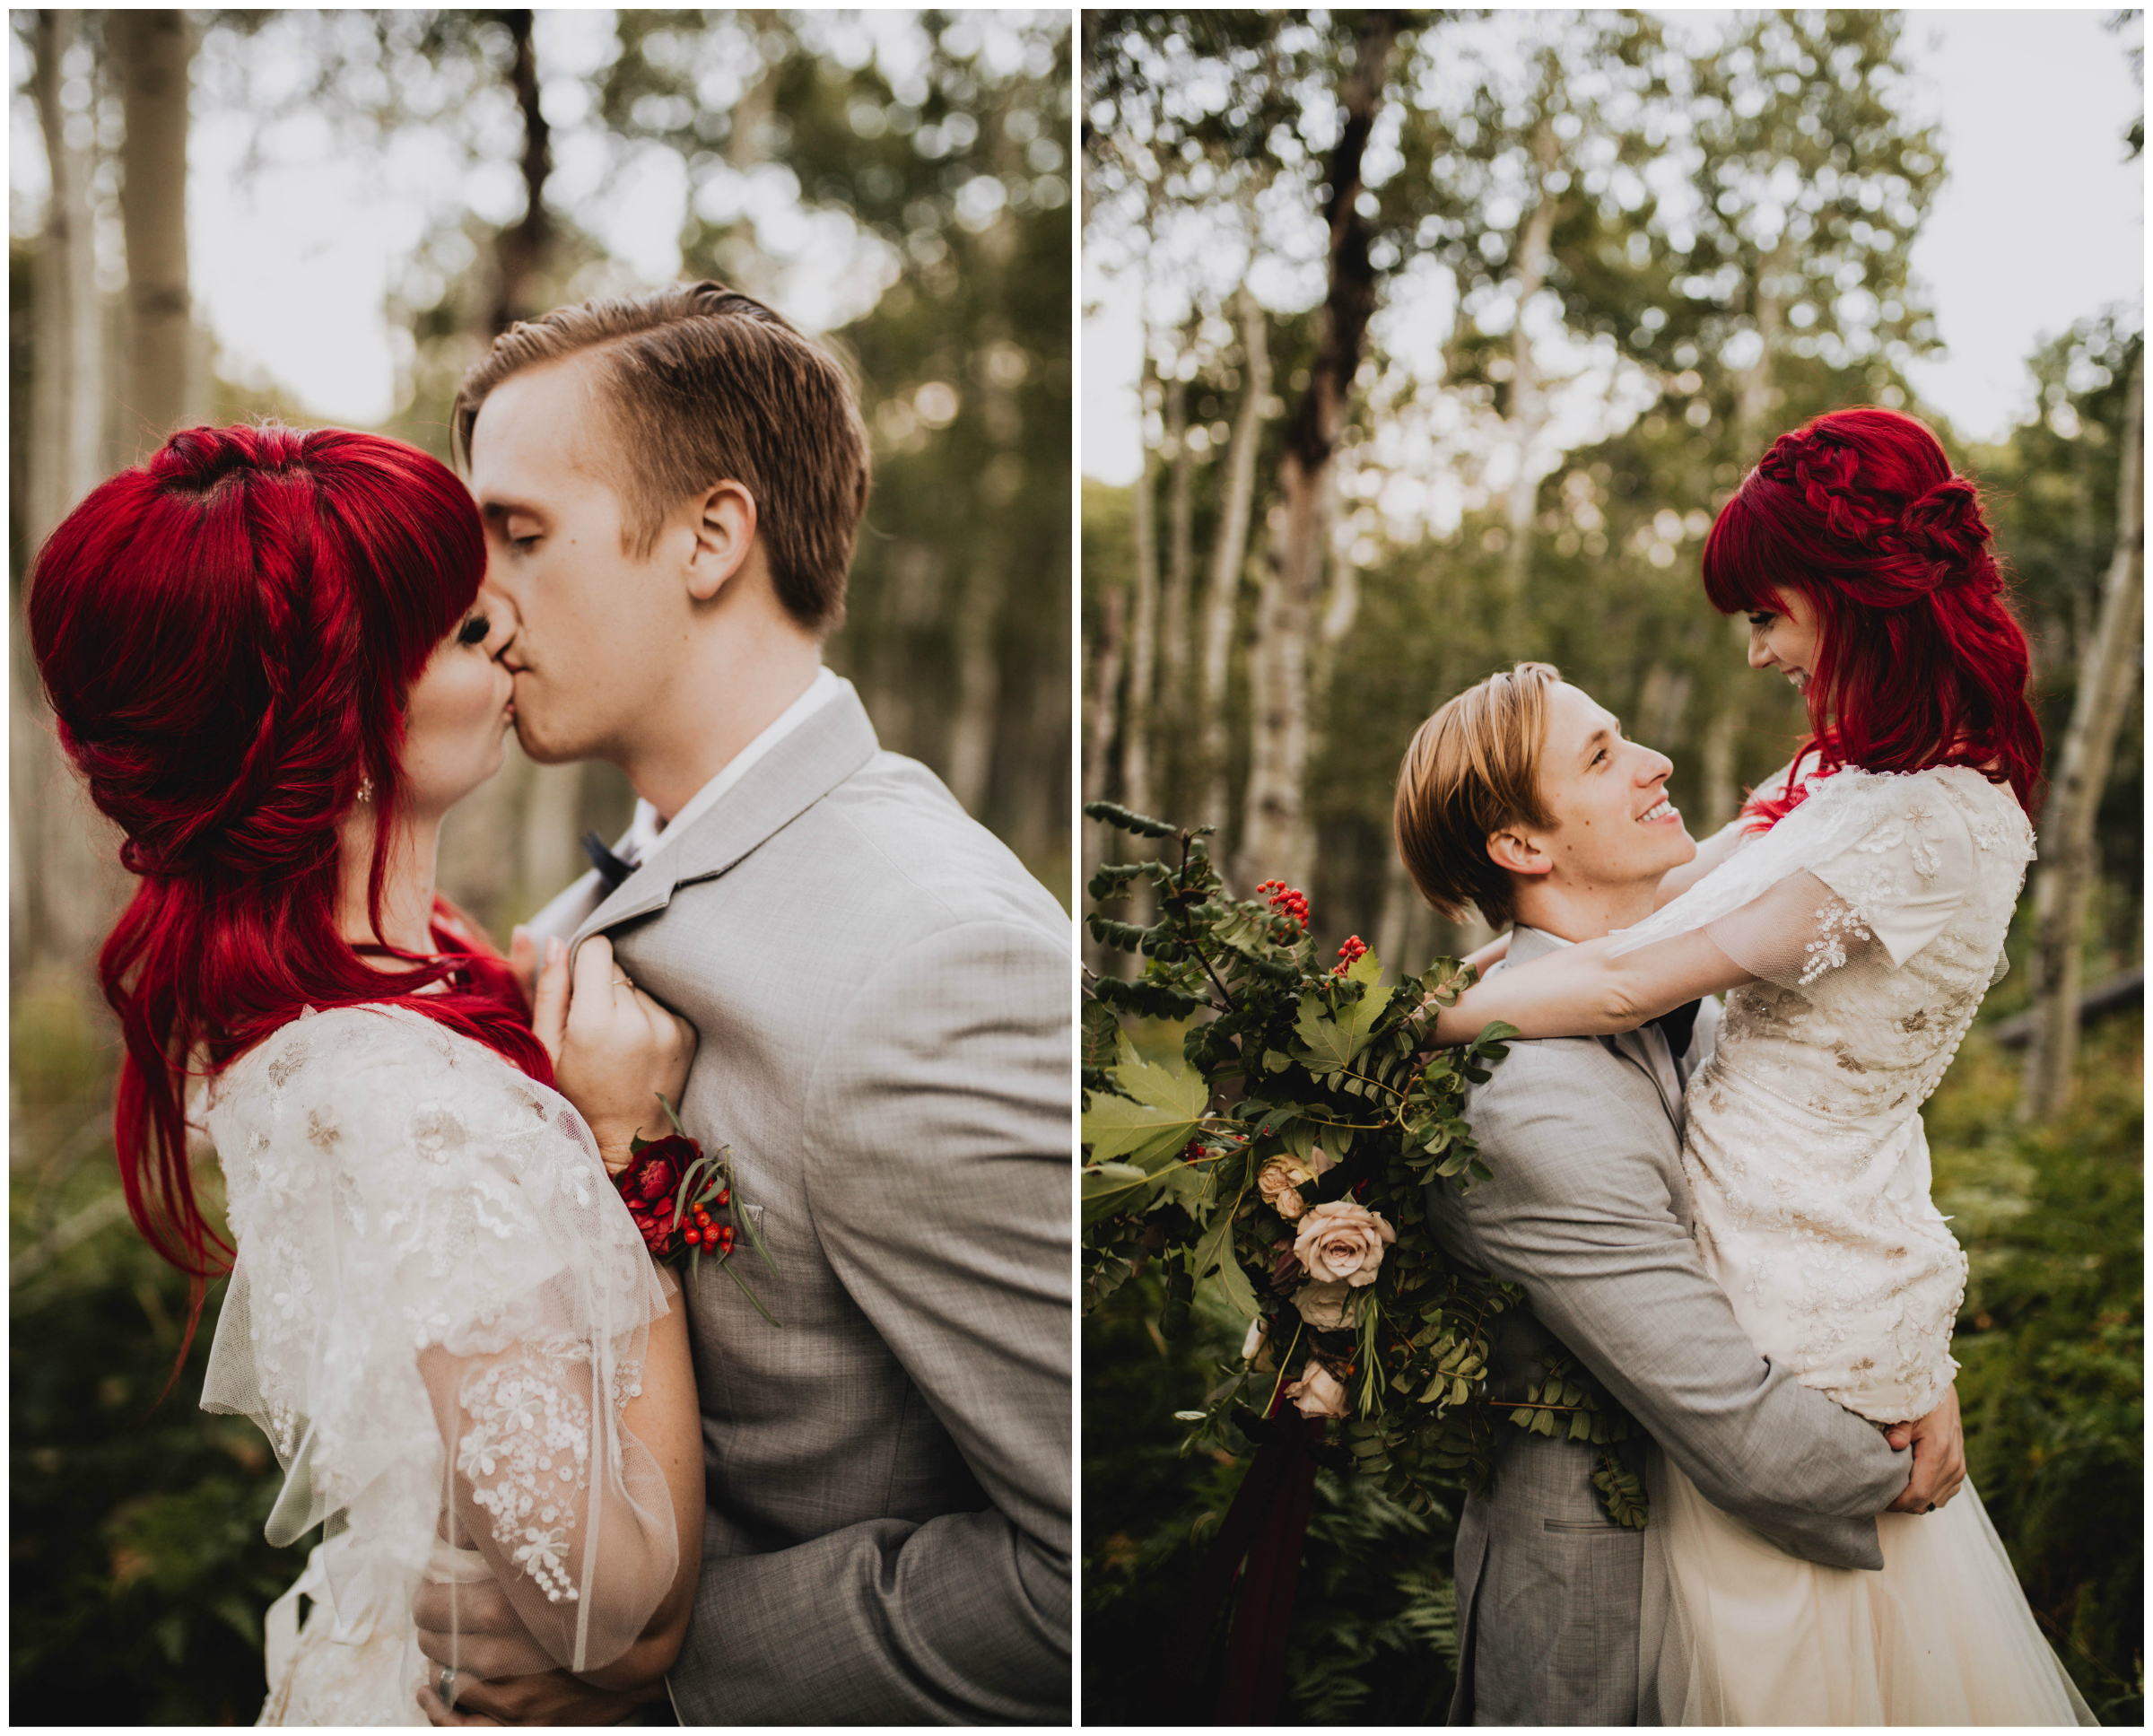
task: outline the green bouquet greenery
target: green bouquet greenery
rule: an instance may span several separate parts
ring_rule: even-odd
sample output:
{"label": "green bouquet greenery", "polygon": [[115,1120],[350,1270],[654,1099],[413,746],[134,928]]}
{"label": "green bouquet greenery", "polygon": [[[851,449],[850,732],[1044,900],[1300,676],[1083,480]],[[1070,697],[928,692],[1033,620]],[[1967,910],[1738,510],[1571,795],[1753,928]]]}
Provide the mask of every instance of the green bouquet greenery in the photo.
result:
{"label": "green bouquet greenery", "polygon": [[[1250,1323],[1242,1355],[1199,1408],[1175,1413],[1192,1428],[1187,1447],[1230,1445],[1228,1428],[1260,1440],[1286,1400],[1303,1417],[1329,1418],[1318,1457],[1370,1476],[1411,1509],[1425,1512],[1440,1489],[1484,1479],[1497,1422],[1609,1447],[1634,1426],[1587,1391],[1562,1362],[1500,1400],[1486,1390],[1492,1322],[1523,1302],[1522,1292],[1447,1262],[1425,1214],[1431,1183],[1452,1178],[1461,1191],[1487,1175],[1462,1112],[1466,1091],[1504,1060],[1513,1027],[1492,1023],[1462,1048],[1433,1047],[1434,1017],[1476,979],[1473,967],[1448,957],[1388,988],[1377,960],[1355,936],[1327,963],[1308,930],[1306,899],[1279,882],[1265,882],[1255,899],[1232,898],[1209,859],[1205,834],[1098,801],[1084,811],[1136,839],[1167,841],[1167,857],[1102,867],[1086,889],[1101,903],[1148,886],[1156,919],[1140,925],[1093,912],[1087,926],[1101,944],[1141,955],[1136,978],[1085,973],[1082,1204],[1085,1307],[1095,1307],[1147,1260],[1166,1279],[1162,1333],[1182,1330],[1199,1291]],[[1638,1479],[1608,1450],[1593,1479],[1611,1517],[1642,1528],[1646,1503]],[[1140,1056],[1121,1016],[1186,1024],[1179,1062]]]}

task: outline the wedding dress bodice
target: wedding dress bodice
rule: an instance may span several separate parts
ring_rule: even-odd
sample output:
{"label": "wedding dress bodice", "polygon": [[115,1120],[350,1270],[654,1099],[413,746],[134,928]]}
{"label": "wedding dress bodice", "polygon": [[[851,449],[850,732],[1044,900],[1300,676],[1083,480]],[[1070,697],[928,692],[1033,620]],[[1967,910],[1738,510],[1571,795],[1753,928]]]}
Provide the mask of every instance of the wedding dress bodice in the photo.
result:
{"label": "wedding dress bodice", "polygon": [[297,1648],[312,1665],[294,1688],[291,1642],[271,1637],[271,1708],[279,1722],[412,1722],[419,1670],[410,1609],[445,1528],[464,1533],[545,1653],[570,1669],[597,1668],[631,1645],[672,1582],[678,1555],[669,1499],[654,1459],[620,1420],[640,1382],[649,1323],[667,1304],[657,1273],[573,1106],[488,1050],[408,1009],[363,1006],[302,1016],[233,1064],[215,1082],[206,1124],[223,1166],[238,1258],[205,1378],[204,1408],[247,1414],[265,1430],[287,1475],[267,1532],[286,1544],[327,1520],[329,1533],[301,1585],[323,1602]]}
{"label": "wedding dress bodice", "polygon": [[1879,1422],[1917,1418],[1939,1402],[1956,1369],[1948,1342],[1964,1289],[1966,1260],[1930,1199],[1929,1157],[1919,1111],[1945,1073],[1987,989],[2000,974],[2003,941],[2032,851],[2032,832],[2010,791],[1966,767],[1896,774],[1847,769],[1813,781],[1808,798],[1647,921],[1615,937],[1617,954],[1699,928],[1758,980],[1730,992],[1713,1054],[1688,1084],[1684,1156],[1704,1253],[1759,1349],[1852,1409]]}

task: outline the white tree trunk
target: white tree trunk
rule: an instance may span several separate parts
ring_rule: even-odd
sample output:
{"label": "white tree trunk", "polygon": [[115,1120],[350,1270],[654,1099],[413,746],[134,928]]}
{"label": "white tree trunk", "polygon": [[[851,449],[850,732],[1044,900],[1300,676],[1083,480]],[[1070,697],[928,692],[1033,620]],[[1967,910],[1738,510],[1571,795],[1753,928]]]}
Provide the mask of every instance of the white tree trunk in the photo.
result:
{"label": "white tree trunk", "polygon": [[1329,549],[1336,457],[1377,290],[1368,222],[1358,211],[1364,153],[1380,107],[1400,16],[1393,12],[1362,13],[1354,62],[1339,83],[1342,126],[1329,166],[1326,218],[1329,231],[1328,286],[1308,385],[1288,428],[1269,524],[1270,549],[1251,658],[1251,762],[1235,877],[1242,885],[1273,875],[1304,886],[1313,868],[1314,842],[1306,812],[1304,784],[1310,741],[1309,648],[1311,618]]}
{"label": "white tree trunk", "polygon": [[199,393],[191,376],[196,350],[188,277],[185,196],[190,65],[195,37],[185,13],[175,10],[114,10],[105,15],[126,120],[121,164],[120,209],[128,261],[125,442],[134,455],[144,454],[199,414]]}
{"label": "white tree trunk", "polygon": [[2026,1064],[2019,1114],[2027,1121],[2049,1121],[2062,1113],[2070,1097],[2079,1021],[2081,932],[2096,867],[2094,821],[2113,761],[2115,740],[2137,673],[2143,592],[2142,449],[2143,351],[2131,377],[2123,425],[2115,550],[2103,583],[2099,621],[2082,654],[2076,701],[2041,827],[2041,862],[2035,884],[2034,1029]]}
{"label": "white tree trunk", "polygon": [[1193,505],[1194,455],[1189,442],[1188,383],[1178,369],[1166,391],[1167,427],[1174,460],[1170,487],[1162,641],[1163,674],[1169,683],[1185,677],[1189,665],[1193,556]]}
{"label": "white tree trunk", "polygon": [[[64,63],[81,40],[78,12],[47,10],[39,13],[32,31],[32,92],[48,153],[50,192],[33,288],[32,409],[34,437],[28,457],[26,541],[31,552],[103,476],[105,320],[94,266],[91,148],[68,144]],[[10,986],[43,964],[58,965],[79,981],[127,889],[117,863],[117,833],[91,804],[57,748],[18,609],[10,658]],[[91,118],[87,109],[74,115],[80,128]]]}
{"label": "white tree trunk", "polygon": [[38,13],[33,85],[48,162],[50,194],[39,252],[32,362],[40,438],[30,455],[31,523],[26,528],[33,548],[105,474],[101,451],[104,404],[104,322],[95,276],[91,151],[69,145],[61,99],[62,63],[79,41],[78,12],[47,10]]}
{"label": "white tree trunk", "polygon": [[1521,625],[1521,604],[1530,566],[1532,528],[1539,484],[1546,472],[1534,449],[1547,416],[1541,375],[1526,327],[1526,310],[1545,285],[1559,196],[1549,182],[1559,166],[1559,148],[1550,119],[1543,115],[1531,140],[1539,186],[1537,198],[1518,237],[1516,259],[1517,308],[1512,331],[1511,386],[1507,432],[1516,451],[1516,470],[1507,493],[1507,535],[1503,568],[1505,611],[1512,637]]}
{"label": "white tree trunk", "polygon": [[1231,648],[1253,502],[1256,469],[1271,384],[1267,316],[1244,286],[1238,294],[1246,388],[1232,434],[1218,526],[1213,545],[1201,611],[1199,706],[1202,794],[1193,820],[1225,828],[1228,732],[1226,704]]}
{"label": "white tree trunk", "polygon": [[1701,753],[1701,791],[1704,812],[1695,836],[1705,837],[1735,817],[1739,803],[1736,755],[1742,714],[1743,694],[1731,681],[1724,685],[1718,705],[1705,726]]}
{"label": "white tree trunk", "polygon": [[[1146,444],[1133,500],[1134,580],[1129,612],[1129,639],[1126,688],[1120,715],[1120,799],[1138,813],[1150,814],[1155,799],[1152,752],[1160,589],[1155,498],[1156,466]],[[1146,387],[1151,374],[1147,339],[1145,374]]]}
{"label": "white tree trunk", "polygon": [[1259,598],[1249,667],[1251,729],[1251,763],[1240,850],[1235,859],[1234,881],[1243,888],[1272,877],[1304,889],[1313,865],[1313,837],[1305,817],[1303,780],[1310,746],[1310,673],[1315,580],[1321,571],[1329,528],[1327,476],[1303,476],[1270,514],[1268,528],[1273,543]]}
{"label": "white tree trunk", "polygon": [[[1100,598],[1101,624],[1093,649],[1091,679],[1085,695],[1085,728],[1081,784],[1082,800],[1087,804],[1105,795],[1123,660],[1127,593],[1118,587],[1105,590]],[[1078,911],[1088,911],[1087,885],[1117,834],[1105,823],[1081,819],[1081,880],[1076,891]],[[1082,933],[1084,960],[1094,970],[1103,970],[1103,951],[1086,929]]]}

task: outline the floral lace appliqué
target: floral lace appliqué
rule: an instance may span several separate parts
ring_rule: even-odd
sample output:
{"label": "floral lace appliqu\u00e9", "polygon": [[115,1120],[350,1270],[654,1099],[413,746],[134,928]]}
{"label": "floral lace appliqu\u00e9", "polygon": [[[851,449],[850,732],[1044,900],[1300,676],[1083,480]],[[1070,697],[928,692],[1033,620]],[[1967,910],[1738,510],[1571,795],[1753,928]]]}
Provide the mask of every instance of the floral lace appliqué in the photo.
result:
{"label": "floral lace appliqu\u00e9", "polygon": [[1804,988],[1813,983],[1829,971],[1844,967],[1848,962],[1847,942],[1866,943],[1875,938],[1854,908],[1835,898],[1820,906],[1817,914],[1817,933],[1805,947],[1805,961],[1798,981]]}
{"label": "floral lace appliqu\u00e9", "polygon": [[546,1365],[527,1354],[480,1368],[466,1380],[461,1401],[471,1424],[458,1444],[458,1470],[473,1485],[473,1499],[492,1515],[494,1540],[545,1591],[550,1601],[575,1601],[579,1595],[568,1568],[569,1539],[576,1511],[574,1498],[588,1486],[591,1418],[587,1400],[564,1388]]}

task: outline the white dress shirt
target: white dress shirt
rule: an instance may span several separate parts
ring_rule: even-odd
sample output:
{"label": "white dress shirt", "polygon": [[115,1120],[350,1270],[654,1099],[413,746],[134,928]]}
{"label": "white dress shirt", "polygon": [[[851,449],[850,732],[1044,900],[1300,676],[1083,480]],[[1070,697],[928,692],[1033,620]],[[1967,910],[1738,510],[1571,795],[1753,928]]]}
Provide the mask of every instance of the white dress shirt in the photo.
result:
{"label": "white dress shirt", "polygon": [[631,826],[615,849],[615,854],[632,866],[639,867],[710,809],[758,762],[810,716],[850,687],[850,684],[823,666],[803,694],[705,783],[682,807],[669,821],[663,820],[652,804],[639,798]]}

